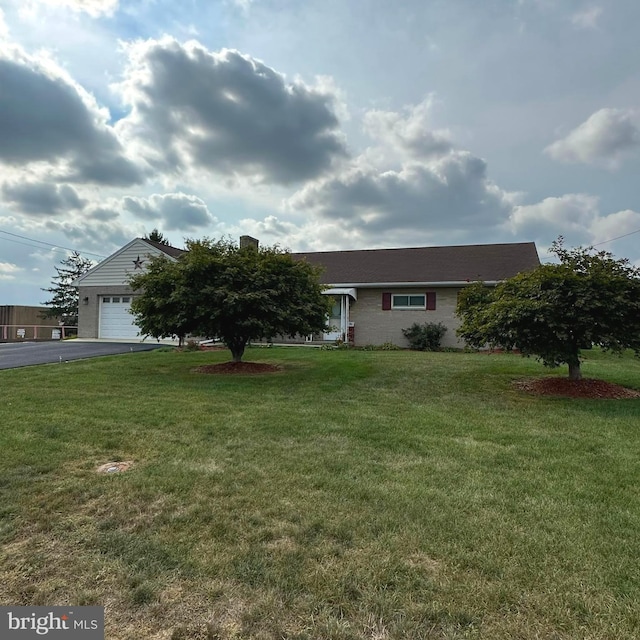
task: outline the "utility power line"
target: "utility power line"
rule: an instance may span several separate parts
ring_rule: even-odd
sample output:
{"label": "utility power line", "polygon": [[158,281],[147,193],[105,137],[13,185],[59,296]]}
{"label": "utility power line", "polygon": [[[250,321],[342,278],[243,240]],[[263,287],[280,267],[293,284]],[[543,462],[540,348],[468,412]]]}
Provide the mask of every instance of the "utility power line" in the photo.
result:
{"label": "utility power line", "polygon": [[594,247],[598,246],[623,238],[639,233],[640,233],[640,229],[639,229],[637,230],[636,230],[608,240],[593,244],[592,246]]}
{"label": "utility power line", "polygon": [[[93,256],[104,259],[107,256],[87,251],[81,251],[42,241],[17,234],[0,229],[0,233],[17,238],[49,247],[56,251],[75,251],[78,253]],[[5,238],[0,236],[0,239],[10,242],[12,242],[26,246],[42,249],[43,247],[37,245],[31,244],[10,238]]]}

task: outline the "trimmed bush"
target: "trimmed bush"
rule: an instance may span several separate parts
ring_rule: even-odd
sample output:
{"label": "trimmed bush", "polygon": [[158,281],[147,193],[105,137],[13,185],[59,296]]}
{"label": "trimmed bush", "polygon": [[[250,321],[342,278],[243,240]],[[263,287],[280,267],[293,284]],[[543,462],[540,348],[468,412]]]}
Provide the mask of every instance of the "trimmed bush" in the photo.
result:
{"label": "trimmed bush", "polygon": [[440,349],[441,340],[448,329],[441,323],[425,323],[423,324],[415,323],[408,328],[402,330],[403,335],[408,339],[411,349],[425,351],[436,351]]}
{"label": "trimmed bush", "polygon": [[387,351],[400,350],[400,347],[391,342],[386,342],[379,345],[371,344],[365,345],[359,348],[360,350],[369,351]]}

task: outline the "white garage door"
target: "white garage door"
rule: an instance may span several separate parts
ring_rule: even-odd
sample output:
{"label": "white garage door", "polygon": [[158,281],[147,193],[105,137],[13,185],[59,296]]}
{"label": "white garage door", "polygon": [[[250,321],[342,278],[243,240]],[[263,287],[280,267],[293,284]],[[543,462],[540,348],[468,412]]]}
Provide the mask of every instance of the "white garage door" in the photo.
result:
{"label": "white garage door", "polygon": [[100,302],[100,338],[113,339],[140,339],[138,332],[138,327],[134,324],[133,317],[130,312],[131,296],[102,296]]}

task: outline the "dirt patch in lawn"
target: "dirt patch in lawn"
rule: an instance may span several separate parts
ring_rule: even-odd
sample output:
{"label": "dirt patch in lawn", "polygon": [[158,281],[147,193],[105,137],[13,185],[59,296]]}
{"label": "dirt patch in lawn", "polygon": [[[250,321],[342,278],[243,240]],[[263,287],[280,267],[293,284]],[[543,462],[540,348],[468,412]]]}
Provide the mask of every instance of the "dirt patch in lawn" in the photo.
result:
{"label": "dirt patch in lawn", "polygon": [[219,364],[203,365],[192,370],[197,373],[228,375],[240,374],[251,375],[255,375],[271,373],[278,373],[282,371],[282,367],[266,363],[250,362],[227,362]]}
{"label": "dirt patch in lawn", "polygon": [[587,378],[576,381],[561,377],[546,377],[514,381],[514,386],[520,390],[539,395],[556,396],[576,398],[621,399],[640,398],[640,391],[600,380]]}

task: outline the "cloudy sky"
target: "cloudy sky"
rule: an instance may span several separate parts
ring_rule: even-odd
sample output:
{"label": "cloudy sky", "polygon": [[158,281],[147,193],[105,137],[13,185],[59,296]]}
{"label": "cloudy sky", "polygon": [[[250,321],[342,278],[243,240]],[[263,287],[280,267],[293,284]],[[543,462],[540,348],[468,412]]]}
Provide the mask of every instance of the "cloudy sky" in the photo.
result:
{"label": "cloudy sky", "polygon": [[219,0],[0,0],[0,304],[39,304],[58,264],[70,248],[97,260],[156,227],[177,247],[187,238],[250,235],[297,251],[522,241],[535,241],[543,258],[552,240],[562,233],[569,246],[593,244],[640,264],[640,49],[637,45],[640,1],[629,0]]}

